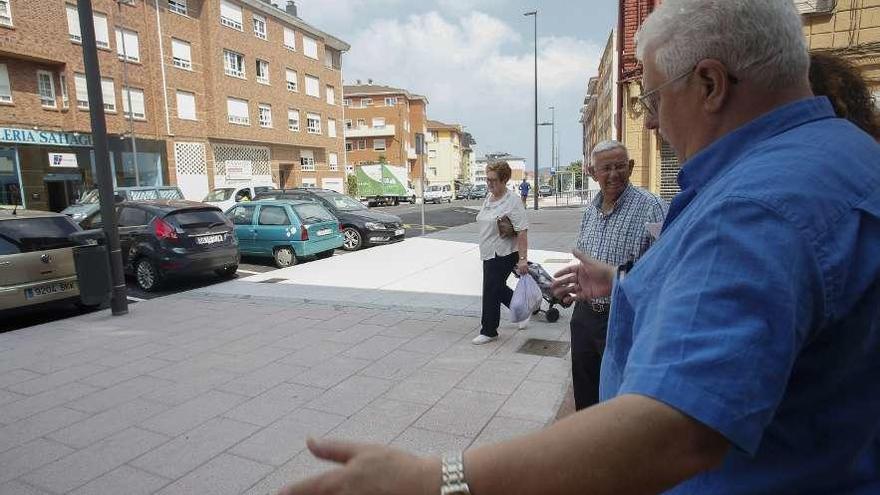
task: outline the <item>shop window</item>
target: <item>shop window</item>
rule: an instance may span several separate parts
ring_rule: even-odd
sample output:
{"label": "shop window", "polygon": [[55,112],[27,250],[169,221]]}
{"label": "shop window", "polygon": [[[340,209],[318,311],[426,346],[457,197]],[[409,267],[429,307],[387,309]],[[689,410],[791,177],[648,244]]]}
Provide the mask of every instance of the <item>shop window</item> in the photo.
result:
{"label": "shop window", "polygon": [[122,168],[115,171],[116,187],[145,186],[159,186],[163,185],[162,163],[161,157],[158,153],[138,152],[136,158],[133,153],[127,152],[122,152]]}
{"label": "shop window", "polygon": [[18,168],[16,153],[14,148],[0,148],[0,205],[15,205],[24,206],[24,202]]}

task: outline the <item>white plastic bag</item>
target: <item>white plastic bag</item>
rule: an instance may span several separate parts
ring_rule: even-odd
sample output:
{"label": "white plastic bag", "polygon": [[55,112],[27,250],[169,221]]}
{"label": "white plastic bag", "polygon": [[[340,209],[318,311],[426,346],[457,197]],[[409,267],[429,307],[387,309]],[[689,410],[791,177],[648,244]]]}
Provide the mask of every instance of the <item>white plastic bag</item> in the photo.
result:
{"label": "white plastic bag", "polygon": [[529,319],[534,311],[539,308],[542,298],[542,294],[540,288],[537,283],[529,273],[520,277],[512,297],[510,307],[510,318],[512,323],[518,323]]}

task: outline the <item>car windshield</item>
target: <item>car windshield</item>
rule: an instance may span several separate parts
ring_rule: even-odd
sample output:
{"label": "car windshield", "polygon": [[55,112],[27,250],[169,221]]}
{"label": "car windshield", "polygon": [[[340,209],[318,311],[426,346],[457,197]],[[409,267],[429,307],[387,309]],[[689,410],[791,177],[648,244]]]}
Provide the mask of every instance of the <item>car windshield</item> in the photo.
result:
{"label": "car windshield", "polygon": [[367,208],[358,201],[346,195],[335,193],[324,193],[318,195],[323,199],[331,204],[335,209],[342,211],[357,211],[366,210]]}
{"label": "car windshield", "polygon": [[220,202],[228,200],[234,192],[234,188],[219,188],[212,191],[205,197],[204,202]]}
{"label": "car windshield", "polygon": [[428,191],[432,191],[432,192],[436,191],[440,191],[442,190],[441,186],[436,186],[436,185],[434,186],[429,186],[427,190]]}
{"label": "car windshield", "polygon": [[293,207],[297,214],[304,223],[335,222],[337,219],[324,208],[318,204],[298,204]]}
{"label": "car windshield", "polygon": [[97,204],[99,201],[99,193],[97,189],[93,189],[95,190],[90,190],[83,194],[83,196],[79,199],[78,204]]}
{"label": "car windshield", "polygon": [[22,253],[64,248],[78,245],[68,239],[69,235],[78,230],[77,226],[66,217],[49,217],[45,218],[32,218],[0,221],[0,255]]}

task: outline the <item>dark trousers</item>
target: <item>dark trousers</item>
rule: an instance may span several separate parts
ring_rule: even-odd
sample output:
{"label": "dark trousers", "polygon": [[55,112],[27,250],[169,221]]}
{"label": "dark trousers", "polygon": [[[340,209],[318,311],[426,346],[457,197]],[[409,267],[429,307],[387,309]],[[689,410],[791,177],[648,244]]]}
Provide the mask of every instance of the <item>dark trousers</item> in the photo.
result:
{"label": "dark trousers", "polygon": [[575,306],[570,323],[572,348],[572,375],[576,411],[592,406],[599,402],[599,384],[601,363],[604,351],[607,335],[608,313],[595,313],[589,303],[578,302]]}
{"label": "dark trousers", "polygon": [[483,282],[482,305],[481,334],[492,337],[497,336],[500,322],[500,307],[503,303],[508,309],[514,292],[507,286],[506,282],[518,260],[518,251],[502,257],[497,256],[492,259],[483,261]]}

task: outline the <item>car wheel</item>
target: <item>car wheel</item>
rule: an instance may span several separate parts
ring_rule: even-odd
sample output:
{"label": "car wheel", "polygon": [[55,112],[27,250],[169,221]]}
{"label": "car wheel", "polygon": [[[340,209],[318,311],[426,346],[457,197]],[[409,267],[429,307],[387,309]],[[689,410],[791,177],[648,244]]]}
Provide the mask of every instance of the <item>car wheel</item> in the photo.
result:
{"label": "car wheel", "polygon": [[152,261],[146,258],[140,258],[135,265],[135,278],[137,286],[142,290],[146,292],[156,291],[161,282],[159,273]]}
{"label": "car wheel", "polygon": [[219,277],[224,278],[232,278],[236,273],[238,269],[238,264],[233,265],[220,269],[214,271]]}
{"label": "car wheel", "polygon": [[277,247],[274,252],[274,259],[275,263],[278,268],[284,268],[292,266],[296,264],[298,260],[294,251],[291,247]]}
{"label": "car wheel", "polygon": [[334,252],[333,250],[328,250],[319,253],[315,256],[319,259],[325,259],[333,256]]}
{"label": "car wheel", "polygon": [[392,202],[392,205],[395,206],[399,206],[400,200],[399,202],[399,198],[394,198]]}
{"label": "car wheel", "polygon": [[343,249],[347,251],[355,251],[361,248],[363,244],[363,236],[355,227],[348,227],[343,230]]}

